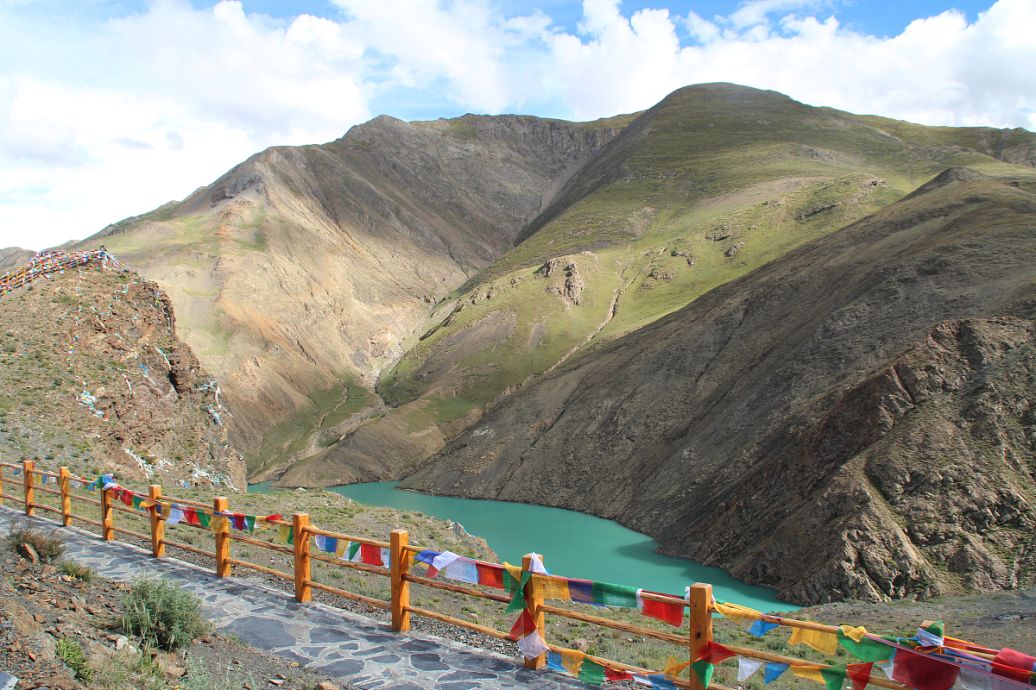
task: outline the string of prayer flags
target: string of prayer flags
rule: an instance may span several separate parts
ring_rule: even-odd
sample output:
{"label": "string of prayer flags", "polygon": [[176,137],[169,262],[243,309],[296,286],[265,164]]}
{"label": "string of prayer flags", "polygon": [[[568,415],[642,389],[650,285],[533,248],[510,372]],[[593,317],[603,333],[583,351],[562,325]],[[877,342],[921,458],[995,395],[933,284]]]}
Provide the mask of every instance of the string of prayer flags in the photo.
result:
{"label": "string of prayer flags", "polygon": [[663,602],[643,598],[642,595],[645,590],[639,588],[636,592],[638,607],[644,616],[656,619],[670,624],[676,627],[682,627],[684,616],[684,605],[675,603]]}
{"label": "string of prayer flags", "polygon": [[878,662],[887,661],[891,659],[895,651],[893,647],[866,636],[866,632],[857,639],[857,631],[864,628],[853,629],[848,626],[841,626],[837,636],[839,644],[846,649],[848,653],[863,662]]}
{"label": "string of prayer flags", "polygon": [[531,573],[522,571],[522,569],[505,562],[503,575],[504,585],[504,589],[512,594],[512,598],[505,610],[507,612],[513,612],[525,608],[526,604],[524,593],[525,587],[531,577]]}
{"label": "string of prayer flags", "polygon": [[592,592],[593,602],[601,605],[608,606],[628,608],[638,608],[637,589],[627,586],[593,581]]}
{"label": "string of prayer flags", "polygon": [[255,529],[256,516],[246,515],[239,513],[230,513],[225,515],[229,519],[231,527],[235,530],[253,533]]}
{"label": "string of prayer flags", "polygon": [[788,664],[773,662],[767,662],[764,668],[764,684],[769,684],[778,679],[789,668]]}
{"label": "string of prayer flags", "polygon": [[789,644],[793,645],[798,644],[804,644],[821,653],[829,656],[835,654],[838,646],[838,636],[834,633],[794,627],[789,639]]}

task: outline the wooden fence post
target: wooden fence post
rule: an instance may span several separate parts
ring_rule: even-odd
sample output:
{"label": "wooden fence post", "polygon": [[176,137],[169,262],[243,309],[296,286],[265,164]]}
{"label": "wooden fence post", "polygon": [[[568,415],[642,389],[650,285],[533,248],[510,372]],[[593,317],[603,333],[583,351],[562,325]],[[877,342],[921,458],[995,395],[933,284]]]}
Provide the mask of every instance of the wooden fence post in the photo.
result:
{"label": "wooden fence post", "polygon": [[114,510],[112,506],[110,490],[104,488],[102,479],[100,498],[101,508],[101,519],[102,539],[106,541],[112,541],[115,535],[114,530]]}
{"label": "wooden fence post", "polygon": [[[545,615],[542,610],[543,596],[534,578],[530,577],[525,590],[526,611],[528,612],[535,624],[537,629],[546,642]],[[525,666],[530,669],[543,669],[546,664],[546,653],[530,659],[525,659]],[[532,560],[533,554],[525,554],[522,560],[522,573],[532,572]]]}
{"label": "wooden fence post", "polygon": [[3,472],[4,468],[0,465],[0,506],[4,506],[4,500],[3,496],[4,492],[4,481]]}
{"label": "wooden fence post", "polygon": [[153,557],[158,558],[165,558],[164,530],[166,516],[160,514],[161,507],[160,501],[162,494],[162,489],[160,485],[149,485],[149,499],[155,503],[150,510],[151,545]]}
{"label": "wooden fence post", "polygon": [[35,467],[34,461],[30,460],[23,460],[23,466],[24,504],[25,514],[31,517],[34,513],[34,499],[33,476],[33,471]]}
{"label": "wooden fence post", "polygon": [[59,468],[59,489],[61,493],[61,499],[62,521],[64,527],[69,527],[72,523],[71,493],[70,478],[69,470],[65,466]]}
{"label": "wooden fence post", "polygon": [[410,630],[410,601],[409,582],[405,580],[405,576],[410,570],[412,559],[412,554],[404,548],[409,544],[408,531],[400,529],[395,529],[390,532],[390,558],[392,629],[396,632],[404,632]]}
{"label": "wooden fence post", "polygon": [[[712,605],[712,589],[710,584],[696,583],[690,589],[690,616],[689,631],[690,661],[694,662],[703,656],[713,640]],[[689,675],[691,690],[705,690],[704,686],[692,670]]]}
{"label": "wooden fence post", "polygon": [[295,597],[298,602],[309,602],[312,597],[312,589],[309,583],[311,578],[310,541],[308,529],[310,524],[308,513],[294,513],[293,518],[294,570],[295,592]]}
{"label": "wooden fence post", "polygon": [[219,515],[228,510],[228,499],[224,497],[213,497],[213,513],[215,542],[216,572],[217,576],[222,578],[227,577],[231,574],[230,553],[229,518]]}

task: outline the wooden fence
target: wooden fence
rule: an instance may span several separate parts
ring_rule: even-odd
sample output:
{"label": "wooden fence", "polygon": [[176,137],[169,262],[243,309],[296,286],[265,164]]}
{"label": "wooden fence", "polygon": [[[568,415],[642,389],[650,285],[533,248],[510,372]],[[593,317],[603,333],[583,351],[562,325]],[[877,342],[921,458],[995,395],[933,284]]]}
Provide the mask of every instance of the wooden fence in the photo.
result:
{"label": "wooden fence", "polygon": [[[411,572],[416,555],[425,549],[409,543],[407,530],[392,530],[387,541],[338,533],[313,526],[306,513],[296,513],[289,519],[268,519],[271,525],[291,530],[291,545],[277,544],[232,532],[226,518],[212,525],[214,544],[211,551],[168,539],[165,529],[166,516],[159,511],[159,503],[196,508],[214,515],[227,514],[228,498],[215,496],[211,505],[165,495],[159,485],[149,486],[148,499],[155,502],[143,512],[118,504],[111,489],[100,491],[99,500],[72,490],[72,482],[89,483],[88,479],[72,476],[64,466],[57,473],[37,469],[31,460],[20,464],[0,463],[0,505],[10,501],[24,507],[25,515],[33,516],[37,510],[54,513],[66,527],[79,522],[99,529],[102,540],[111,541],[121,534],[150,544],[152,557],[165,558],[167,547],[178,548],[213,560],[216,575],[228,578],[236,566],[293,582],[296,601],[310,602],[314,588],[391,613],[391,628],[399,633],[410,629],[411,616],[420,616],[500,639],[512,639],[510,633],[411,604],[410,587],[415,585],[505,604],[512,602],[511,595],[450,583]],[[716,610],[710,584],[693,583],[687,597],[642,592],[642,598],[689,609],[689,628],[686,636],[546,604],[543,589],[550,579],[565,579],[540,573],[524,586],[525,610],[544,636],[546,615],[559,616],[643,638],[651,638],[683,647],[688,661],[700,660],[713,643],[713,614]],[[390,579],[390,599],[382,600],[313,580],[313,562],[365,572]],[[311,549],[312,538],[320,535],[389,551],[387,568],[340,559]],[[233,557],[233,541],[271,550],[291,559],[291,573]],[[724,647],[736,655],[765,662],[822,668],[828,665],[726,643]],[[839,628],[819,623],[761,614],[761,620],[783,626],[838,634]],[[614,671],[645,675],[659,672],[588,654],[584,657]],[[149,534],[118,526],[116,512],[126,512],[149,519]],[[704,690],[694,672],[670,679],[675,686]],[[909,690],[906,685],[872,674],[868,683],[878,687]],[[98,519],[88,518],[73,511],[73,501],[92,505]],[[528,668],[539,669],[546,665],[546,653],[525,661]],[[523,557],[522,574],[534,572],[533,554]],[[38,491],[55,496],[55,507],[36,500]],[[546,641],[551,651],[570,654],[578,652]],[[715,681],[708,687],[731,690]],[[482,563],[497,568],[501,565]]]}

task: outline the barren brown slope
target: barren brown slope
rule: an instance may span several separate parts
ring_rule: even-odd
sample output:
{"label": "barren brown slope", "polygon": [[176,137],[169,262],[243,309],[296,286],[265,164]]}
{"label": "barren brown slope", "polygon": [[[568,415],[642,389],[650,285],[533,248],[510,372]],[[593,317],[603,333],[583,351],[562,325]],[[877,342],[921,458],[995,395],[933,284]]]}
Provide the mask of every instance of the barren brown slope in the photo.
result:
{"label": "barren brown slope", "polygon": [[9,247],[0,249],[0,274],[16,268],[27,262],[36,253],[30,250],[24,249],[18,247]]}
{"label": "barren brown slope", "polygon": [[155,284],[130,271],[103,270],[89,265],[40,278],[27,287],[15,289],[0,300],[0,457],[7,461],[35,458],[39,466],[52,471],[63,464],[84,477],[112,471],[124,481],[167,483],[184,480],[196,485],[244,488],[245,472],[240,453],[230,444],[219,384],[199,364],[191,349],[175,336],[176,321],[169,299]]}
{"label": "barren brown slope", "polygon": [[258,154],[184,201],[113,226],[88,242],[102,241],[124,261],[167,288],[180,316],[181,333],[207,367],[219,375],[235,418],[235,439],[252,452],[253,470],[297,453],[304,455],[360,409],[378,405],[368,392],[381,368],[402,353],[403,343],[433,304],[509,247],[520,228],[549,202],[553,189],[615,133],[611,128],[513,116],[464,118],[409,124],[383,116],[351,130],[344,138],[322,146],[271,149]]}
{"label": "barren brown slope", "polygon": [[908,197],[864,220],[799,248],[740,279],[717,288],[683,309],[566,366],[499,405],[405,485],[439,492],[559,505],[618,519],[659,539],[668,551],[729,568],[737,577],[778,587],[783,595],[799,602],[925,595],[956,590],[1032,586],[1036,572],[1036,323],[1036,182],[1022,171],[1016,179],[994,179],[964,170],[950,170]]}

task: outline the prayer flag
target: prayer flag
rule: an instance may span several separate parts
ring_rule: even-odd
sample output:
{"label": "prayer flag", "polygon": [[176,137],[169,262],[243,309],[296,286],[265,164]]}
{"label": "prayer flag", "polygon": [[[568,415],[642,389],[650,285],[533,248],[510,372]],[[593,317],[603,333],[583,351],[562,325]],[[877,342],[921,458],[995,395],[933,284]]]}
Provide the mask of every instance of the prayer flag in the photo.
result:
{"label": "prayer flag", "polygon": [[553,670],[561,672],[567,672],[562,663],[560,654],[553,651],[548,651],[547,658],[547,667]]}
{"label": "prayer flag", "polygon": [[642,594],[645,590],[637,589],[636,594],[638,603],[638,607],[643,615],[665,622],[677,627],[681,626],[683,622],[684,612],[684,604],[661,602],[643,598]]}
{"label": "prayer flag", "polygon": [[607,606],[630,608],[638,608],[638,603],[636,593],[636,589],[631,587],[609,583],[601,582],[594,582],[592,588],[592,594],[594,602]]}
{"label": "prayer flag", "polygon": [[351,561],[359,561],[361,552],[360,547],[361,545],[357,542],[349,542],[349,544],[346,552],[345,559]]}
{"label": "prayer flag", "polygon": [[700,660],[690,664],[691,671],[697,676],[703,687],[707,689],[710,685],[715,669],[714,665],[704,660]]}
{"label": "prayer flag", "polygon": [[747,680],[765,665],[763,661],[742,657],[738,657],[738,670],[737,681],[742,682]]}
{"label": "prayer flag", "polygon": [[524,589],[529,580],[531,573],[522,571],[521,569],[506,563],[504,565],[504,588],[513,595],[511,601],[505,610],[508,612],[513,612],[524,608],[526,604],[524,594]]}
{"label": "prayer flag", "polygon": [[596,603],[593,596],[593,589],[594,583],[588,580],[572,578],[568,578],[568,585],[571,601],[581,603],[592,604]]}
{"label": "prayer flag", "polygon": [[530,553],[530,560],[529,571],[533,573],[545,575],[549,574],[543,563],[541,555],[534,553]]}
{"label": "prayer flag", "polygon": [[581,651],[572,649],[567,649],[561,652],[561,662],[566,671],[572,675],[578,676],[581,667],[585,658],[585,654]]}
{"label": "prayer flag", "polygon": [[132,506],[133,504],[134,493],[127,489],[121,489],[121,493],[120,498],[123,503],[128,506]]}
{"label": "prayer flag", "polygon": [[796,677],[803,678],[813,681],[820,684],[825,684],[825,680],[821,672],[821,667],[818,665],[796,665],[791,667],[791,671]]}
{"label": "prayer flag", "polygon": [[837,649],[838,643],[838,638],[836,634],[832,633],[794,627],[789,640],[789,644],[804,644],[825,655],[834,655]]}
{"label": "prayer flag", "polygon": [[336,553],[338,548],[338,542],[337,538],[319,534],[314,536],[314,542],[318,549],[327,553]]}
{"label": "prayer flag", "polygon": [[202,528],[209,529],[212,527],[212,515],[204,511],[196,510],[195,513],[198,519],[198,523]]}
{"label": "prayer flag", "polygon": [[478,584],[499,589],[504,589],[503,578],[504,571],[502,567],[488,564],[478,563],[476,564],[479,581]]}
{"label": "prayer flag", "polygon": [[1004,648],[999,651],[994,659],[993,672],[999,676],[1030,684],[1032,672],[1036,670],[1036,658],[1022,653],[1014,649]]}
{"label": "prayer flag", "polygon": [[197,511],[191,507],[184,507],[182,510],[184,518],[184,522],[188,524],[198,526],[200,523]]}
{"label": "prayer flag", "polygon": [[294,543],[294,531],[292,525],[278,525],[278,532],[277,543],[291,545]]}
{"label": "prayer flag", "polygon": [[895,651],[894,647],[868,637],[863,637],[858,641],[847,634],[844,629],[849,626],[843,626],[837,636],[840,645],[846,649],[851,655],[864,662],[877,662],[891,659]]}
{"label": "prayer flag", "polygon": [[781,626],[777,623],[774,623],[761,620],[753,621],[752,625],[748,627],[747,632],[756,637],[762,637],[770,631]]}
{"label": "prayer flag", "polygon": [[605,679],[611,681],[617,682],[633,680],[633,675],[628,672],[610,668],[605,668]]}
{"label": "prayer flag", "polygon": [[444,569],[445,576],[450,579],[471,584],[478,584],[478,572],[475,562],[470,559],[462,557],[458,557]]}
{"label": "prayer flag", "polygon": [[416,555],[415,560],[429,565],[433,565],[434,559],[441,553],[439,552],[431,550],[423,550]]}
{"label": "prayer flag", "polygon": [[925,647],[942,647],[944,644],[944,625],[943,621],[935,621],[927,626],[918,628],[917,636],[917,640],[920,646]]}
{"label": "prayer flag", "polygon": [[717,664],[727,659],[735,656],[735,653],[721,644],[713,642],[709,642],[700,658],[713,664]]}
{"label": "prayer flag", "polygon": [[842,690],[847,673],[846,667],[829,667],[821,670],[822,677],[827,690]]}
{"label": "prayer flag", "polygon": [[171,503],[168,507],[168,515],[165,520],[166,527],[172,526],[184,520],[184,513],[180,506]]}
{"label": "prayer flag", "polygon": [[753,609],[733,603],[716,601],[713,608],[722,615],[733,620],[750,634],[757,637],[761,637],[771,630],[779,626],[779,624],[761,620],[762,613]]}
{"label": "prayer flag", "polygon": [[361,562],[368,565],[379,566],[385,566],[386,561],[382,559],[382,549],[374,545],[366,544],[361,544],[360,548],[361,558]]}
{"label": "prayer flag", "polygon": [[432,578],[436,577],[441,570],[445,568],[459,558],[458,554],[448,551],[444,551],[434,556],[426,573],[426,577]]}
{"label": "prayer flag", "polygon": [[645,677],[650,683],[652,690],[677,690],[677,686],[671,681],[664,676],[664,674],[652,674]]}
{"label": "prayer flag", "polygon": [[958,674],[958,667],[925,654],[900,650],[895,654],[892,678],[917,690],[949,690],[956,681]]}
{"label": "prayer flag", "polygon": [[764,683],[768,684],[779,678],[789,667],[789,664],[770,662],[765,664],[764,673]]}
{"label": "prayer flag", "polygon": [[552,577],[539,574],[533,574],[531,580],[539,593],[545,600],[559,600],[566,601],[570,600],[568,584],[568,580],[564,578]]}
{"label": "prayer flag", "polygon": [[520,650],[525,658],[534,658],[549,651],[528,611],[523,611],[511,629],[509,634],[511,638],[517,641]]}
{"label": "prayer flag", "polygon": [[602,684],[605,678],[605,667],[590,659],[585,659],[580,669],[578,678],[582,681],[592,685],[598,686]]}
{"label": "prayer flag", "polygon": [[993,673],[993,664],[977,662],[969,662],[975,664],[975,668],[960,668],[956,687],[966,690],[1020,690],[1030,685],[1026,682],[1009,680]]}
{"label": "prayer flag", "polygon": [[866,638],[867,632],[865,628],[861,626],[857,627],[846,625],[841,625],[839,628],[841,634],[857,643],[861,643]]}
{"label": "prayer flag", "polygon": [[868,685],[873,666],[873,662],[868,663],[852,664],[846,665],[846,674],[851,681],[854,690],[862,690]]}

